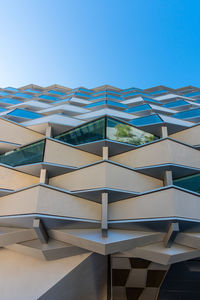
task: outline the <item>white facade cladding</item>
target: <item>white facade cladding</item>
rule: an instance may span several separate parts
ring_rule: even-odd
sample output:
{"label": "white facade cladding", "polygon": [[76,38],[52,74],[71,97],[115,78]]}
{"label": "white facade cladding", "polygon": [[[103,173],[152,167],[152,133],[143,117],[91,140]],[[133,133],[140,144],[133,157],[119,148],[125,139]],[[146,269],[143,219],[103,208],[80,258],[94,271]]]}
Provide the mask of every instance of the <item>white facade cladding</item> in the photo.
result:
{"label": "white facade cladding", "polygon": [[[166,276],[170,275],[171,265],[200,257],[200,133],[200,89],[192,86],[176,89],[160,86],[144,90],[136,88],[122,89],[106,85],[91,89],[83,88],[71,89],[57,85],[46,87],[30,85],[16,89],[10,87],[0,89],[0,257],[1,266],[0,300],[46,299],[73,300],[85,299],[97,300],[162,299],[159,293]],[[20,267],[20,273],[17,279],[17,271]]]}

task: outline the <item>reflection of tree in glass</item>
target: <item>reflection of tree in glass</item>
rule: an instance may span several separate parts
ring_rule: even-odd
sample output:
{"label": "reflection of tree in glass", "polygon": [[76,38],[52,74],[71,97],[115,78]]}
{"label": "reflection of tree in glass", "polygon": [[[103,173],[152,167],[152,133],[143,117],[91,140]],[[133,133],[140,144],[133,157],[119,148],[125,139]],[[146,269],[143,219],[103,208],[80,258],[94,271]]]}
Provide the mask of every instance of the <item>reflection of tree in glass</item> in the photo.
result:
{"label": "reflection of tree in glass", "polygon": [[117,124],[115,127],[116,130],[115,135],[117,141],[123,142],[127,142],[135,145],[139,145],[143,144],[147,142],[150,142],[154,140],[154,136],[150,134],[149,135],[144,132],[143,134],[142,130],[140,133],[136,128],[136,130],[128,125],[124,124]]}

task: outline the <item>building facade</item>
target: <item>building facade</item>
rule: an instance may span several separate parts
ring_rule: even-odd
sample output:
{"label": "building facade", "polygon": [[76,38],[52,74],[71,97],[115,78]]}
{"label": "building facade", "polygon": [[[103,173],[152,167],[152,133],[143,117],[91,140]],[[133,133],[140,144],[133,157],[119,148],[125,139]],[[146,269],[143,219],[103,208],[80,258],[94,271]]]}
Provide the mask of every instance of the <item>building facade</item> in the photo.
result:
{"label": "building facade", "polygon": [[199,279],[200,275],[200,197],[200,89],[192,86],[175,89],[159,86],[144,90],[136,88],[122,89],[106,85],[91,89],[80,87],[76,89],[55,85],[44,88],[33,84],[16,89],[11,87],[0,89],[0,247],[0,300],[80,300],[133,300],[200,299]]}

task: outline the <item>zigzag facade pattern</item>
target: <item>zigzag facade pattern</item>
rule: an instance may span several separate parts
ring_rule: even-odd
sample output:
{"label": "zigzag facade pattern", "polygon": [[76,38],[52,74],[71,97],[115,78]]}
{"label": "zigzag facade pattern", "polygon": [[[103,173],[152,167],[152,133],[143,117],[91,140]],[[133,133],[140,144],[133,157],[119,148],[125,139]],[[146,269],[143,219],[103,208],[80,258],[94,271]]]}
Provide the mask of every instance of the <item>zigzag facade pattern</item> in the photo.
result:
{"label": "zigzag facade pattern", "polygon": [[[123,90],[110,86],[102,86],[92,89],[83,88],[71,89],[57,85],[44,88],[34,85],[29,85],[18,89],[10,88],[0,89],[0,151],[0,237],[2,272],[9,270],[8,275],[11,281],[16,281],[14,269],[18,268],[19,260],[31,277],[27,284],[36,288],[31,291],[24,291],[22,281],[19,281],[11,292],[8,287],[4,289],[4,300],[10,299],[12,292],[16,295],[14,299],[59,299],[91,299],[130,299],[137,290],[139,299],[158,299],[159,289],[171,264],[200,257],[200,197],[200,134],[200,89],[192,86],[176,89],[160,86],[144,90],[133,88]],[[131,278],[131,266],[122,268],[123,262],[133,259],[143,262],[147,261],[154,265],[143,274],[154,274],[156,269],[161,276],[158,284],[148,285],[151,279],[142,279],[137,284]],[[116,269],[127,269],[124,284],[111,288],[110,276],[111,268],[116,275]],[[38,267],[38,273],[43,274],[43,284],[33,281],[36,275],[31,267],[34,262]],[[77,274],[83,278],[78,289],[71,286],[76,282]],[[56,273],[51,277],[47,275],[52,269]],[[9,269],[7,264],[11,260],[14,267]],[[20,275],[24,282],[26,276],[23,272]],[[98,284],[91,283],[93,277],[97,280]],[[83,275],[86,268],[88,279]],[[114,276],[113,281],[118,282]]]}

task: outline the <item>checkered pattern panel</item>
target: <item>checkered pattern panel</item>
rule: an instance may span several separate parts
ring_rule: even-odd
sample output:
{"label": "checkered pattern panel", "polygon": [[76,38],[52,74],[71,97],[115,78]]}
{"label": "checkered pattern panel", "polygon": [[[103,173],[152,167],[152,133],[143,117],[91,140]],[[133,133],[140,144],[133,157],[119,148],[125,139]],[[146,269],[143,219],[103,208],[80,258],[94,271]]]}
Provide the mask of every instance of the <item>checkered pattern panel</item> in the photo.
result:
{"label": "checkered pattern panel", "polygon": [[169,268],[169,266],[162,265],[138,258],[116,257],[112,257],[112,286],[113,300],[156,300],[160,287],[167,272]]}

